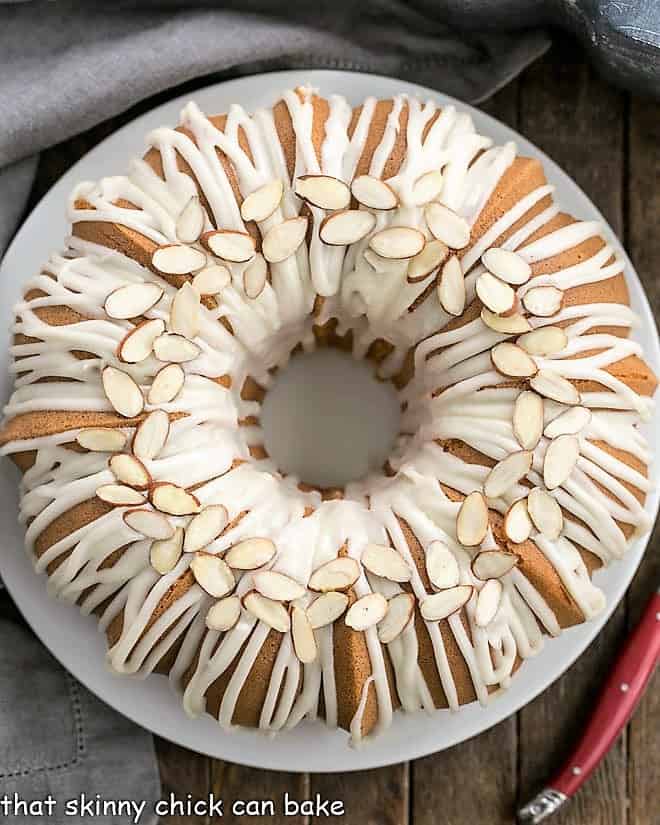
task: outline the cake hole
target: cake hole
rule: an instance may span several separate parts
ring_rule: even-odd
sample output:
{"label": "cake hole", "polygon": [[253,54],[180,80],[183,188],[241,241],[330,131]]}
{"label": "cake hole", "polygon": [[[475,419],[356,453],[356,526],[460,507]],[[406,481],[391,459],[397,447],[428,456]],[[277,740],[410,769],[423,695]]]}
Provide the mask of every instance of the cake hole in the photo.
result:
{"label": "cake hole", "polygon": [[302,482],[319,487],[342,487],[373,472],[379,472],[392,449],[400,424],[400,406],[395,388],[388,382],[377,381],[370,362],[355,360],[349,355],[335,349],[321,349],[316,352],[294,356],[288,366],[278,374],[263,403],[261,417],[266,449],[282,473],[296,475]]}

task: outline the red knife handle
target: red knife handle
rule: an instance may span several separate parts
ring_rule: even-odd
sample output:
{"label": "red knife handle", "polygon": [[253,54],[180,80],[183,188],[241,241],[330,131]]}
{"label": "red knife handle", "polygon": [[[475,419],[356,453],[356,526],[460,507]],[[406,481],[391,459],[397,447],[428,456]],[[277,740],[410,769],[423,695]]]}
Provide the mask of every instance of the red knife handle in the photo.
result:
{"label": "red knife handle", "polygon": [[651,599],[645,610],[641,620],[627,641],[605,684],[594,711],[574,751],[562,769],[548,785],[567,797],[573,796],[598,765],[630,718],[651,676],[660,655],[660,594],[656,593]]}

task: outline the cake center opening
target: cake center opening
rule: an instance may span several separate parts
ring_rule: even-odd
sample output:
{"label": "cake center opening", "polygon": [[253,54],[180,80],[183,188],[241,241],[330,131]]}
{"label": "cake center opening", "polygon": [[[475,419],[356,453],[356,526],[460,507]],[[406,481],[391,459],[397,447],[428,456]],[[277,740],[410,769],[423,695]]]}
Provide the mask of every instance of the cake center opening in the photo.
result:
{"label": "cake center opening", "polygon": [[400,405],[395,388],[388,382],[378,382],[368,361],[357,361],[347,354],[334,349],[321,349],[312,353],[296,355],[285,369],[278,374],[263,403],[261,418],[266,449],[282,473],[296,475],[302,482],[321,487],[342,487],[373,472],[379,472],[392,449],[400,424]]}

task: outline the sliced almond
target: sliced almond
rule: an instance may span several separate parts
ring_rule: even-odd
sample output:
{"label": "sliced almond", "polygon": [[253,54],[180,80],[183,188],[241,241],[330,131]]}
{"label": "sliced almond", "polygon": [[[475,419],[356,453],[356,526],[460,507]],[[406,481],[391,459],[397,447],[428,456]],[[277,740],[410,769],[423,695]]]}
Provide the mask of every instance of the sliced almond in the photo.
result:
{"label": "sliced almond", "polygon": [[208,505],[192,518],[185,530],[184,552],[195,552],[202,549],[212,543],[224,530],[228,522],[228,514],[226,509],[222,504],[217,505]]}
{"label": "sliced almond", "polygon": [[380,179],[370,175],[360,175],[353,179],[351,186],[351,191],[356,200],[361,204],[371,209],[388,211],[396,208],[398,204],[398,197],[395,191],[386,183]]}
{"label": "sliced almond", "polygon": [[197,552],[191,562],[190,567],[196,581],[206,593],[216,598],[220,598],[231,592],[236,585],[233,573],[222,558],[208,553]]}
{"label": "sliced almond", "polygon": [[268,267],[266,261],[262,255],[257,254],[244,270],[243,277],[244,289],[247,297],[253,300],[260,296],[266,285],[268,277]]}
{"label": "sliced almond", "polygon": [[241,600],[236,596],[227,596],[214,603],[207,613],[205,620],[206,627],[211,630],[221,632],[226,632],[230,630],[238,623],[241,612]]}
{"label": "sliced almond", "polygon": [[279,206],[281,202],[284,188],[281,179],[274,179],[250,193],[243,201],[241,207],[241,216],[245,222],[253,221],[260,222],[265,220],[271,216]]}
{"label": "sliced almond", "polygon": [[380,622],[386,615],[388,608],[388,602],[382,594],[378,593],[371,593],[356,600],[351,606],[345,616],[345,622],[347,626],[357,631],[364,631]]}
{"label": "sliced almond", "polygon": [[339,590],[347,590],[354,585],[360,575],[360,567],[357,561],[350,557],[339,557],[322,565],[313,572],[308,583],[309,589],[318,592],[325,592]]}
{"label": "sliced almond", "polygon": [[144,496],[138,491],[125,485],[114,483],[98,486],[95,492],[97,497],[101,500],[107,503],[119,506],[130,506],[142,504],[145,500]]}
{"label": "sliced almond", "polygon": [[152,542],[150,550],[150,563],[155,570],[162,575],[165,575],[173,570],[179,562],[182,554],[183,532],[183,528],[177,527],[171,537],[167,539],[157,540]]}
{"label": "sliced almond", "polygon": [[510,284],[521,285],[527,282],[530,278],[532,273],[531,266],[521,255],[513,251],[495,247],[490,247],[482,256],[481,260],[484,266],[497,278]]}
{"label": "sliced almond", "polygon": [[456,558],[448,546],[442,540],[434,540],[426,547],[425,560],[426,571],[432,586],[439,590],[457,586],[460,581],[460,570]]}
{"label": "sliced almond", "polygon": [[265,570],[254,574],[253,579],[255,589],[266,597],[277,601],[288,602],[301,598],[306,593],[306,588],[289,576],[279,572],[271,570]]}
{"label": "sliced almond", "polygon": [[231,568],[241,570],[254,570],[266,564],[275,556],[276,550],[276,546],[269,538],[253,538],[245,539],[232,546],[225,555],[225,559]]}
{"label": "sliced almond", "polygon": [[436,593],[428,595],[420,604],[420,611],[423,618],[427,621],[439,621],[447,618],[461,609],[471,598],[474,588],[470,585],[460,585],[455,587],[440,590]]}
{"label": "sliced almond", "polygon": [[321,240],[326,244],[336,246],[342,246],[356,243],[366,237],[373,229],[376,223],[376,218],[372,213],[364,210],[352,210],[348,209],[333,214],[327,217],[322,221],[319,232]]}
{"label": "sliced almond", "polygon": [[411,283],[416,283],[424,280],[446,260],[449,254],[448,247],[440,241],[436,240],[432,240],[427,242],[421,252],[414,257],[409,262],[407,272],[407,280]]}
{"label": "sliced almond", "polygon": [[170,482],[158,482],[151,488],[150,495],[150,499],[154,507],[160,511],[171,515],[178,516],[191,515],[199,512],[200,507],[199,500],[191,493],[184,488]]}
{"label": "sliced almond", "polygon": [[494,346],[491,352],[491,359],[497,371],[506,376],[516,378],[529,378],[535,375],[538,370],[536,363],[533,358],[524,351],[521,347],[509,342],[503,342]]}
{"label": "sliced almond", "polygon": [[516,554],[507,552],[500,550],[487,550],[477,554],[472,561],[471,566],[472,572],[475,577],[483,581],[500,578],[510,572],[520,562],[520,557]]}
{"label": "sliced almond", "polygon": [[524,450],[534,450],[540,439],[543,431],[544,415],[543,399],[536,393],[529,391],[523,391],[517,398],[514,405],[513,420],[513,433]]}
{"label": "sliced almond", "polygon": [[154,405],[168,403],[174,400],[182,389],[185,379],[185,374],[182,368],[177,364],[170,364],[160,369],[153,379],[152,384],[148,391],[147,400],[149,404]]}
{"label": "sliced almond", "polygon": [[156,284],[150,283],[135,283],[120,287],[109,294],[105,300],[104,309],[107,315],[114,319],[132,319],[142,315],[158,303],[163,294],[163,289]]}
{"label": "sliced almond", "polygon": [[574,435],[561,435],[551,441],[548,446],[544,457],[543,472],[544,483],[547,489],[551,490],[560,486],[568,479],[574,468],[580,455],[580,448],[579,439]]}
{"label": "sliced almond", "polygon": [[521,336],[516,343],[531,355],[544,356],[549,356],[561,352],[566,346],[568,342],[568,337],[562,328],[555,326],[549,326],[536,329]]}
{"label": "sliced almond", "polygon": [[307,230],[308,218],[299,216],[284,221],[268,231],[262,242],[262,255],[270,263],[282,262],[292,256],[303,243]]}
{"label": "sliced almond", "polygon": [[489,498],[498,498],[507,492],[523,478],[524,478],[531,468],[533,456],[532,451],[522,450],[509,455],[497,463],[490,471],[484,483],[484,493]]}
{"label": "sliced almond", "polygon": [[554,419],[545,427],[544,434],[547,437],[552,439],[562,435],[576,435],[582,431],[590,423],[592,415],[589,409],[581,406],[577,406],[569,409],[562,413]]}
{"label": "sliced almond", "polygon": [[154,410],[145,417],[136,430],[132,445],[133,454],[142,461],[151,460],[157,457],[164,446],[168,437],[170,427],[169,416],[162,410]]}
{"label": "sliced almond", "polygon": [[189,339],[195,338],[199,331],[200,315],[200,296],[190,283],[186,281],[176,293],[171,303],[168,329]]}
{"label": "sliced almond", "polygon": [[334,622],[344,613],[348,606],[349,598],[345,593],[336,591],[331,591],[321,594],[307,609],[307,614],[313,629],[318,629]]}
{"label": "sliced almond", "polygon": [[530,386],[538,393],[542,396],[567,405],[572,406],[576,405],[580,403],[580,397],[578,391],[570,381],[557,373],[547,370],[542,369],[530,380]]}
{"label": "sliced almond", "polygon": [[399,552],[390,546],[371,543],[364,548],[361,558],[362,565],[371,573],[394,582],[403,582],[410,581],[412,573],[409,565]]}
{"label": "sliced almond", "polygon": [[404,226],[392,226],[375,233],[369,240],[369,246],[377,254],[383,258],[396,260],[410,258],[419,254],[424,247],[426,240],[422,232],[415,228]]}
{"label": "sliced almond", "polygon": [[285,633],[289,631],[290,627],[290,619],[289,614],[285,606],[280,602],[271,600],[254,590],[252,590],[243,597],[243,606],[247,611],[273,629],[281,633]]}
{"label": "sliced almond", "polygon": [[470,243],[470,226],[464,218],[449,208],[439,203],[430,203],[425,208],[425,216],[428,227],[433,236],[444,243],[452,249],[462,249]]}
{"label": "sliced almond", "polygon": [[476,292],[483,305],[488,309],[497,314],[502,314],[510,312],[515,305],[516,295],[511,286],[497,278],[489,272],[485,271],[479,276],[476,282]]}
{"label": "sliced almond", "polygon": [[199,239],[203,231],[205,222],[205,213],[200,201],[199,197],[196,195],[191,197],[177,218],[175,228],[177,239],[183,244],[193,244]]}
{"label": "sliced almond", "polygon": [[168,244],[157,248],[153,253],[151,261],[154,268],[164,274],[171,274],[182,275],[196,272],[206,265],[206,255],[200,250],[191,246],[176,244]]}
{"label": "sliced almond", "polygon": [[127,510],[123,515],[123,520],[132,529],[146,537],[158,540],[167,540],[172,538],[175,533],[175,528],[163,514],[153,510],[143,509]]}
{"label": "sliced almond", "polygon": [[302,175],[295,180],[294,192],[305,201],[313,206],[327,210],[341,210],[347,208],[350,203],[351,192],[347,184],[337,178],[325,175],[312,175]]}
{"label": "sliced almond", "polygon": [[125,433],[118,429],[104,428],[88,428],[80,432],[76,438],[76,442],[83,448],[93,452],[116,452],[122,450],[126,443],[127,439]]}
{"label": "sliced almond", "polygon": [[518,499],[509,508],[505,516],[504,523],[504,530],[506,535],[509,540],[515,543],[521,543],[527,540],[531,533],[533,526],[528,511],[527,503],[526,499]]}
{"label": "sliced almond", "polygon": [[563,292],[557,288],[552,286],[541,286],[529,289],[523,297],[523,304],[526,310],[533,315],[541,317],[549,317],[557,313],[561,308],[563,297]]}
{"label": "sliced almond", "polygon": [[555,540],[559,538],[563,528],[563,514],[557,501],[544,489],[538,487],[532,489],[527,498],[527,506],[530,517],[537,530],[549,540]]}
{"label": "sliced almond", "polygon": [[131,330],[121,341],[117,350],[117,355],[120,360],[126,363],[139,363],[151,355],[155,339],[165,331],[165,323],[160,319],[152,319],[143,321]]}
{"label": "sliced almond", "polygon": [[201,351],[199,346],[182,335],[175,333],[166,333],[155,339],[153,347],[155,356],[158,360],[163,361],[177,363],[185,363],[193,360],[200,355]]}
{"label": "sliced almond", "polygon": [[379,641],[383,644],[388,644],[398,637],[410,624],[414,614],[415,599],[413,595],[409,593],[401,593],[388,600],[388,607],[386,615],[378,624],[377,630]]}
{"label": "sliced almond", "polygon": [[198,272],[194,277],[192,282],[192,286],[199,296],[210,295],[216,295],[226,288],[231,282],[231,274],[228,268],[220,264],[213,264],[206,267]]}
{"label": "sliced almond", "polygon": [[503,593],[503,587],[501,582],[497,579],[489,579],[484,585],[478,593],[474,616],[476,624],[481,627],[485,627],[493,621],[499,609]]}
{"label": "sliced almond", "polygon": [[481,312],[481,319],[485,325],[495,332],[506,334],[518,334],[528,332],[532,328],[525,317],[517,313],[505,316],[500,316],[484,307]]}
{"label": "sliced almond", "polygon": [[144,407],[144,399],[140,388],[130,375],[112,366],[106,366],[102,372],[102,383],[105,394],[112,407],[121,415],[127,418],[133,418],[139,415]]}
{"label": "sliced almond", "polygon": [[478,491],[473,491],[463,500],[458,513],[456,526],[458,542],[467,547],[479,545],[484,539],[488,531],[489,519],[487,503],[484,495]]}
{"label": "sliced almond", "polygon": [[308,664],[314,661],[317,657],[318,653],[317,646],[312,626],[304,609],[298,606],[293,606],[291,613],[291,628],[292,640],[295,654],[301,663]]}
{"label": "sliced almond", "polygon": [[461,265],[459,259],[454,255],[449,258],[443,267],[438,285],[438,294],[440,302],[444,310],[449,314],[453,316],[460,316],[464,311],[466,299],[466,294],[464,278]]}
{"label": "sliced almond", "polygon": [[153,481],[150,474],[142,462],[134,456],[126,453],[117,453],[110,458],[109,465],[118,482],[122,483],[139,490],[143,490],[148,488]]}
{"label": "sliced almond", "polygon": [[423,206],[437,199],[441,194],[443,187],[443,173],[439,170],[431,170],[418,178],[413,185],[412,190],[412,201],[415,206]]}
{"label": "sliced almond", "polygon": [[205,233],[202,237],[202,241],[211,252],[223,260],[239,263],[249,261],[255,254],[256,245],[253,237],[247,232],[232,230],[220,229]]}

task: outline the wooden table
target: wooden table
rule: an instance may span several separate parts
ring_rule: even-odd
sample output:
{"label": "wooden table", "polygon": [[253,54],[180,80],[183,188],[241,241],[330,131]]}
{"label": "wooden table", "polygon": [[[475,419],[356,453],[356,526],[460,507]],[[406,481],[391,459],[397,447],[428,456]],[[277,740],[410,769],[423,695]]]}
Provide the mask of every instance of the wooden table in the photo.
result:
{"label": "wooden table", "polygon": [[[597,689],[629,628],[633,626],[653,589],[660,583],[660,537],[656,529],[641,567],[627,595],[594,644],[561,679],[520,712],[485,733],[450,750],[412,762],[367,772],[314,776],[254,770],[197,755],[164,741],[156,742],[164,788],[183,799],[189,793],[205,799],[211,790],[225,798],[279,799],[287,791],[298,800],[316,794],[345,802],[345,816],[331,820],[353,825],[489,825],[512,823],[515,807],[539,788],[566,754]],[[660,266],[660,106],[606,86],[585,63],[578,47],[559,34],[557,45],[542,59],[482,107],[524,135],[555,159],[594,201],[624,243],[645,286],[657,318],[660,314],[660,279],[655,278]],[[656,676],[628,728],[578,797],[552,820],[555,825],[660,825],[660,672]],[[158,102],[153,100],[44,154],[32,198],[32,204],[72,162],[117,126]],[[307,825],[308,817],[241,817],[240,822],[274,825]],[[166,825],[205,825],[209,819],[169,817]],[[223,822],[237,822],[237,818],[225,815]]]}

